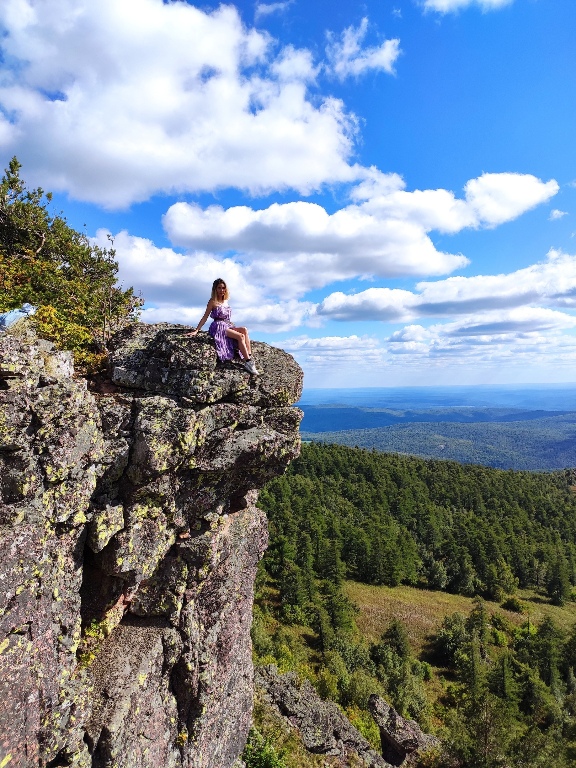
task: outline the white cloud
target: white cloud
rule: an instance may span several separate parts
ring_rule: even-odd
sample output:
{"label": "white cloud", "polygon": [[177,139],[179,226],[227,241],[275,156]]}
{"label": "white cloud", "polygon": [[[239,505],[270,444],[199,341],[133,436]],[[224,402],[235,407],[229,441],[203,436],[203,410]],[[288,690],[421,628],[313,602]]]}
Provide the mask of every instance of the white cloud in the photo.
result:
{"label": "white cloud", "polygon": [[464,256],[438,251],[427,233],[433,230],[456,232],[466,227],[492,226],[512,219],[555,194],[558,188],[555,181],[543,182],[530,175],[508,174],[486,174],[467,183],[465,199],[457,199],[453,193],[446,190],[405,191],[402,179],[397,174],[384,174],[375,169],[366,169],[364,181],[352,190],[353,203],[331,214],[318,204],[303,201],[272,205],[260,211],[243,205],[225,209],[220,206],[201,208],[198,204],[176,203],[170,207],[164,217],[164,226],[172,242],[182,247],[228,253],[240,253],[242,261],[250,265],[254,279],[267,284],[281,295],[297,296],[335,281],[357,277],[389,277],[445,274],[469,263]]}
{"label": "white cloud", "polygon": [[368,29],[368,19],[364,17],[357,28],[351,26],[345,29],[339,40],[332,40],[326,50],[330,70],[341,80],[351,76],[358,76],[369,70],[382,70],[390,74],[394,74],[394,65],[401,52],[399,39],[390,39],[378,46],[363,48],[362,45]]}
{"label": "white cloud", "polygon": [[568,212],[557,209],[552,209],[549,216],[549,220],[552,221],[560,219],[566,215],[568,214],[566,213]]}
{"label": "white cloud", "polygon": [[476,315],[450,323],[443,324],[440,328],[442,334],[447,337],[482,337],[485,343],[491,343],[495,338],[499,339],[504,335],[517,337],[544,331],[569,329],[576,326],[576,318],[565,313],[549,309],[537,307],[521,307],[511,310],[480,313]]}
{"label": "white cloud", "polygon": [[464,318],[455,322],[435,325],[428,328],[418,325],[410,325],[391,335],[387,347],[392,359],[399,358],[404,366],[409,360],[414,364],[425,364],[439,363],[466,367],[475,366],[505,366],[511,368],[536,368],[540,365],[548,366],[552,363],[560,365],[573,364],[576,360],[576,337],[564,332],[576,327],[576,317],[542,308],[522,307],[514,310],[482,313]]}
{"label": "white cloud", "polygon": [[288,9],[293,4],[294,0],[284,0],[284,1],[268,3],[257,3],[255,9],[255,17],[256,19],[277,13],[281,13]]}
{"label": "white cloud", "polygon": [[359,364],[363,366],[381,365],[385,357],[386,353],[379,340],[372,337],[352,335],[346,337],[332,336],[313,338],[304,335],[281,341],[278,345],[292,354],[305,368],[312,367],[328,367],[332,370],[336,367],[345,368]]}
{"label": "white cloud", "polygon": [[409,291],[397,289],[381,288],[371,288],[356,294],[348,295],[341,292],[333,292],[322,301],[317,310],[319,315],[338,320],[377,320],[395,323],[405,321],[412,316],[417,314],[414,310],[418,301],[418,297]]}
{"label": "white cloud", "polygon": [[68,191],[76,198],[118,208],[160,192],[180,192],[236,187],[255,193],[292,188],[306,195],[326,182],[350,181],[357,177],[358,169],[349,166],[356,121],[336,98],[310,99],[306,82],[314,78],[310,53],[289,48],[275,55],[271,38],[265,33],[244,27],[236,8],[226,5],[208,13],[180,0],[168,3],[158,0],[4,0],[0,5],[0,114],[0,151],[16,154],[25,165],[28,179],[50,189]]}
{"label": "white cloud", "polygon": [[[220,259],[209,253],[199,252],[184,255],[167,248],[159,248],[151,241],[122,231],[114,236],[114,246],[119,266],[119,279],[125,285],[131,285],[144,296],[147,306],[141,318],[147,322],[175,322],[195,325],[200,320],[209,298],[213,281],[219,277],[225,280],[230,290],[235,323],[247,325],[251,329],[269,332],[286,332],[304,324],[312,325],[316,324],[313,317],[314,306],[308,302],[290,301],[272,301],[264,285],[255,283],[249,270],[241,264],[229,258]],[[109,247],[108,230],[99,230],[93,241],[103,247]]]}
{"label": "white cloud", "polygon": [[313,288],[351,277],[375,275],[386,277],[406,275],[443,274],[467,263],[463,256],[438,252],[420,223],[389,217],[379,217],[365,213],[359,206],[351,206],[330,215],[320,205],[304,202],[274,204],[260,212],[244,206],[225,210],[217,205],[204,209],[192,204],[178,203],[170,207],[164,219],[165,227],[173,243],[190,248],[208,249],[221,252],[240,251],[242,260],[249,262],[262,279],[276,275],[279,279],[274,288],[284,294],[299,295]]}
{"label": "white cloud", "polygon": [[465,186],[466,200],[471,209],[475,212],[478,222],[486,226],[494,226],[513,219],[522,213],[544,202],[557,193],[560,188],[555,180],[545,183],[530,174],[508,173],[486,173],[478,178],[469,181]]}
{"label": "white cloud", "polygon": [[471,6],[479,6],[483,11],[494,10],[501,8],[512,3],[514,0],[424,0],[423,7],[427,10],[433,10],[442,13],[447,13],[461,10]]}
{"label": "white cloud", "polygon": [[537,304],[559,308],[576,308],[576,256],[565,254],[560,251],[551,250],[546,261],[507,274],[467,277],[457,276],[434,282],[421,282],[416,285],[416,292],[385,288],[372,288],[350,295],[339,292],[330,293],[318,306],[316,312],[318,316],[340,320],[381,320],[387,322],[404,322],[422,317],[445,317],[463,315],[473,312],[508,309]]}
{"label": "white cloud", "polygon": [[310,51],[303,49],[296,49],[289,45],[285,48],[271,66],[271,72],[277,77],[280,82],[299,82],[314,81],[318,72],[318,68],[314,67],[312,55]]}
{"label": "white cloud", "polygon": [[[434,325],[428,328],[414,324],[397,331],[383,343],[377,338],[357,335],[314,338],[302,335],[278,343],[293,355],[304,368],[309,386],[384,386],[399,382],[407,384],[416,382],[430,383],[430,376],[438,377],[438,371],[464,371],[467,379],[472,371],[478,383],[486,380],[481,371],[491,371],[489,381],[493,381],[494,371],[516,371],[516,379],[523,382],[527,371],[538,371],[540,367],[548,368],[552,364],[568,370],[576,361],[576,337],[568,332],[576,326],[576,319],[562,313],[534,308],[523,308],[505,312],[493,312],[462,318],[459,322]],[[455,383],[454,379],[439,376],[446,383]]]}

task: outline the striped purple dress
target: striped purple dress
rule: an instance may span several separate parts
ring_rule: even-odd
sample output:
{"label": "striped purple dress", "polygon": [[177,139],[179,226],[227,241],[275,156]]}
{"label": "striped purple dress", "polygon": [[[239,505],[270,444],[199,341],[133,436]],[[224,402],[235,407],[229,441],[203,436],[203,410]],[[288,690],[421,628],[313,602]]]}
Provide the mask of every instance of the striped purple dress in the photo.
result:
{"label": "striped purple dress", "polygon": [[209,327],[208,332],[214,339],[218,358],[222,361],[234,359],[236,347],[236,342],[232,339],[226,336],[226,329],[233,326],[231,319],[231,308],[226,305],[217,305],[211,310],[210,317],[214,320]]}

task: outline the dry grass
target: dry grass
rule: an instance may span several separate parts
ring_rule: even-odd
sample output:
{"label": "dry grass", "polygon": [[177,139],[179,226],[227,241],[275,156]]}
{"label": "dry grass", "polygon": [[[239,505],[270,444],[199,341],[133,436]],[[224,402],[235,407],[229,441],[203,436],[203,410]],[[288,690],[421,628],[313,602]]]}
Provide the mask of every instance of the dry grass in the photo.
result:
{"label": "dry grass", "polygon": [[[361,633],[370,641],[378,640],[393,618],[399,619],[406,625],[414,652],[418,654],[426,645],[427,638],[435,632],[445,616],[457,612],[467,615],[472,609],[474,599],[458,595],[454,595],[444,592],[424,590],[405,586],[394,587],[372,586],[348,581],[345,586],[346,594],[359,609],[356,622]],[[522,590],[516,595],[526,604],[526,610],[522,615],[502,609],[497,603],[487,602],[489,612],[505,616],[512,624],[519,625],[529,619],[537,623],[549,615],[562,630],[570,631],[576,622],[576,603],[570,603],[563,607],[553,606],[542,596],[532,591]]]}

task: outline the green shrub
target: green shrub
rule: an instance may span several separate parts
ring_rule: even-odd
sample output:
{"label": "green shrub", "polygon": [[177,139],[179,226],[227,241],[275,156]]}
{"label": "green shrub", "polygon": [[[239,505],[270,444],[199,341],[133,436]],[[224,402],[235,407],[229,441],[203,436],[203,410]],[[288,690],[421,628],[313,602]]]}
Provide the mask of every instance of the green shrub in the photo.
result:
{"label": "green shrub", "polygon": [[274,747],[256,728],[251,728],[246,746],[242,756],[247,768],[287,768],[287,767],[282,755],[277,753]]}
{"label": "green shrub", "polygon": [[524,613],[524,606],[522,602],[516,597],[510,596],[500,605],[503,609],[518,613]]}

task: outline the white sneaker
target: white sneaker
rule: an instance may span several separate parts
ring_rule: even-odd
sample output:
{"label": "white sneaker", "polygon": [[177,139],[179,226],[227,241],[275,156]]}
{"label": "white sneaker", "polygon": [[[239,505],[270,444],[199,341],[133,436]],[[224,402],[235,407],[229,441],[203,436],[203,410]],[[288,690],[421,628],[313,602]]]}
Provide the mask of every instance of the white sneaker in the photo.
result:
{"label": "white sneaker", "polygon": [[248,360],[246,360],[243,364],[246,370],[247,370],[253,375],[258,375],[259,373],[252,359]]}

